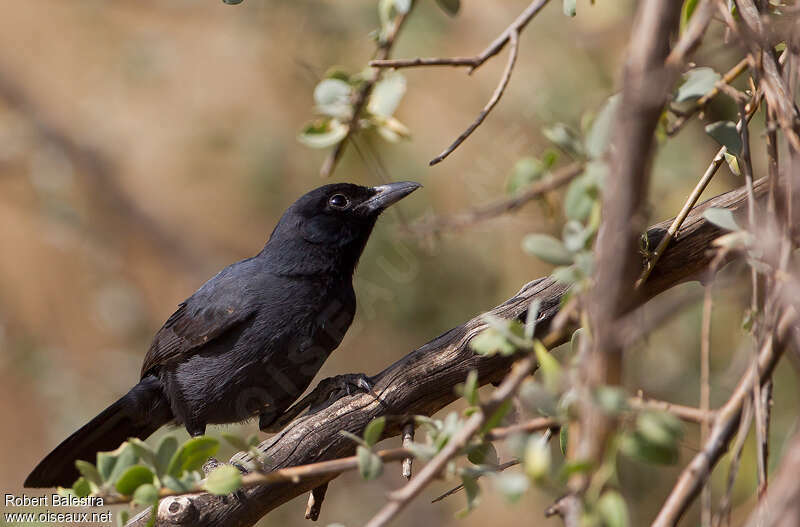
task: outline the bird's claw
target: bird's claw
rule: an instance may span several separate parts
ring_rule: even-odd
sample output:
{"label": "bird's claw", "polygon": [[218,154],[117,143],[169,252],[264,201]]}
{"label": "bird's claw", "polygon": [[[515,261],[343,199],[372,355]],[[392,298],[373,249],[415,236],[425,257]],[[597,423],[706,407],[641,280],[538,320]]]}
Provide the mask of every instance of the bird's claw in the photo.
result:
{"label": "bird's claw", "polygon": [[320,382],[311,395],[318,393],[310,405],[310,411],[315,411],[324,407],[344,396],[349,396],[361,391],[365,392],[369,392],[373,389],[373,384],[370,378],[366,374],[360,373],[353,374],[344,374],[327,378]]}
{"label": "bird's claw", "polygon": [[363,373],[338,375],[324,379],[306,396],[277,418],[273,415],[261,414],[259,422],[259,429],[265,432],[277,432],[298,416],[307,408],[309,413],[314,413],[328,406],[343,397],[352,395],[359,392],[371,392],[373,388],[373,383],[370,377]]}

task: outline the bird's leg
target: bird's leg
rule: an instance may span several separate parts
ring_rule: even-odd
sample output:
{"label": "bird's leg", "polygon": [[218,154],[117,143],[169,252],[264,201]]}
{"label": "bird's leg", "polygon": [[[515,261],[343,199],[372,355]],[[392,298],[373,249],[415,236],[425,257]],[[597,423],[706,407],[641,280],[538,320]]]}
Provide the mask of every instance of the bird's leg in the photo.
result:
{"label": "bird's leg", "polygon": [[314,413],[328,406],[342,397],[351,395],[360,391],[371,392],[373,385],[370,377],[362,373],[355,374],[345,374],[323,379],[314,390],[292,406],[285,412],[277,417],[274,413],[261,413],[259,421],[259,427],[262,432],[277,432],[308,408],[308,413]]}

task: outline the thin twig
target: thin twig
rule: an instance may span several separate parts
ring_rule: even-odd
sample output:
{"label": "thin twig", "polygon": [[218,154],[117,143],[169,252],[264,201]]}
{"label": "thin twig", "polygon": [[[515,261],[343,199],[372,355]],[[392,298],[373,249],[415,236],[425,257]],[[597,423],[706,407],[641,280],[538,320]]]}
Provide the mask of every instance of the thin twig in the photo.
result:
{"label": "thin twig", "polygon": [[[701,364],[700,407],[701,411],[708,412],[710,407],[710,359],[711,337],[712,291],[712,284],[706,284],[704,294],[701,336]],[[701,527],[710,527],[712,518],[712,498],[710,485],[707,480],[703,485],[701,500]],[[710,433],[710,421],[706,419],[701,424],[701,444],[706,444]]]}
{"label": "thin twig", "polygon": [[[677,233],[686,218],[725,159],[728,147],[722,146],[712,160],[710,164],[690,194],[681,210],[675,218],[656,248],[650,255],[646,265],[636,283],[636,287],[640,288],[647,279],[666,249]],[[753,117],[761,97],[757,96],[751,99],[747,116],[748,121]],[[737,130],[741,129],[742,121],[737,122]]]}
{"label": "thin twig", "polygon": [[637,397],[629,399],[629,404],[633,409],[640,410],[657,410],[667,412],[675,416],[684,421],[701,425],[713,422],[716,417],[717,412],[706,408],[696,408],[658,400],[650,399],[646,399],[640,393]]}
{"label": "thin twig", "polygon": [[515,363],[511,371],[492,395],[481,412],[477,412],[470,416],[461,429],[453,435],[445,446],[422,470],[400,489],[391,493],[388,501],[372,519],[367,522],[366,527],[380,527],[385,525],[392,519],[437,476],[445,467],[448,462],[464,447],[471,437],[477,433],[486,421],[487,417],[496,411],[502,403],[510,398],[536,365],[535,357],[528,356]]}
{"label": "thin twig", "polygon": [[534,0],[502,33],[479,54],[472,57],[432,58],[426,58],[379,60],[370,61],[369,65],[378,68],[392,68],[396,69],[423,66],[443,66],[470,67],[470,74],[490,58],[498,54],[510,40],[512,33],[521,33],[533,17],[547,4],[549,0]]}
{"label": "thin twig", "polygon": [[434,217],[411,225],[410,230],[416,235],[422,236],[436,233],[446,230],[460,230],[478,223],[516,210],[533,200],[570,182],[583,171],[583,165],[579,163],[574,163],[557,170],[550,176],[531,185],[518,195],[468,211],[450,216]]}
{"label": "thin twig", "polygon": [[429,162],[430,166],[436,165],[447,157],[471,135],[482,123],[499,101],[503,94],[510,80],[517,57],[518,53],[518,41],[519,31],[515,29],[509,32],[509,41],[510,49],[507,64],[499,83],[487,104],[468,128],[448,147],[441,153]]}
{"label": "thin twig", "polygon": [[[382,76],[383,70],[373,68],[371,77],[362,83],[355,96],[353,103],[352,115],[345,136],[333,148],[320,169],[320,176],[325,177],[330,176],[343,153],[346,144],[354,132],[358,129],[362,111],[366,106],[373,89]],[[403,25],[414,6],[414,1],[412,0],[407,12],[397,14],[390,29],[376,51],[376,56],[380,59],[386,59],[390,54],[396,39]]]}
{"label": "thin twig", "polygon": [[[434,498],[430,503],[436,503],[443,500],[448,497],[458,492],[464,488],[463,483]],[[505,470],[510,467],[518,465],[521,461],[515,459],[499,465],[492,470],[492,472],[500,472]],[[481,477],[484,473],[478,473],[477,478]]]}
{"label": "thin twig", "polygon": [[678,117],[666,131],[667,136],[672,136],[678,133],[691,118],[706,107],[721,91],[721,85],[728,85],[746,70],[748,66],[748,58],[743,58],[733,67],[725,73],[712,89],[707,92],[697,100],[692,108],[686,111],[681,113]]}
{"label": "thin twig", "polygon": [[745,442],[753,417],[753,406],[750,399],[745,399],[744,406],[741,418],[732,450],[725,492],[719,506],[719,510],[715,518],[714,525],[719,527],[724,523],[729,525],[732,502],[732,495],[735,482],[741,462],[741,458]]}
{"label": "thin twig", "polygon": [[752,392],[752,377],[755,376],[764,381],[769,378],[784,350],[786,334],[797,319],[797,315],[793,308],[788,308],[781,315],[774,331],[766,339],[759,353],[758,368],[748,368],[730,398],[719,411],[709,438],[703,448],[684,469],[673,489],[651,527],[672,527],[677,523],[701,488],[710,471],[722,456],[740,421],[744,404]]}
{"label": "thin twig", "polygon": [[773,53],[773,49],[765,49],[761,43],[766,42],[763,22],[760,12],[752,0],[736,0],[736,5],[743,24],[739,25],[737,21],[723,5],[719,6],[727,25],[750,49],[750,67],[759,80],[759,87],[763,92],[770,107],[774,110],[777,121],[794,151],[800,152],[800,114],[793,100],[790,96],[788,87],[780,72],[780,66]]}

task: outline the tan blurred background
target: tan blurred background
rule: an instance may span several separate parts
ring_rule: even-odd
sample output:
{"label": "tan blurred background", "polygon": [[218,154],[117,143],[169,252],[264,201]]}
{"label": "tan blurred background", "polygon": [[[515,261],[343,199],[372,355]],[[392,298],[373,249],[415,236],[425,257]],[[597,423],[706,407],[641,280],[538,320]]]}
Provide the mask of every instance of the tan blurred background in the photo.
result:
{"label": "tan blurred background", "polygon": [[[312,89],[330,65],[356,72],[366,64],[374,47],[368,33],[378,26],[376,1],[248,0],[236,7],[216,1],[68,1],[5,2],[0,20],[0,423],[0,490],[17,493],[26,474],[49,449],[135,383],[150,338],[176,305],[222,266],[258,252],[283,209],[304,192],[322,183],[317,172],[326,152],[306,148],[295,136],[312,114]],[[520,239],[530,231],[560,233],[558,195],[547,205],[531,204],[520,213],[426,243],[402,234],[401,224],[429,214],[451,214],[504,196],[506,180],[516,160],[548,148],[540,128],[560,120],[579,128],[583,110],[596,110],[616,87],[635,2],[579,2],[577,18],[566,18],[555,1],[522,34],[517,68],[503,100],[479,130],[445,162],[431,169],[426,163],[468,125],[493,91],[506,59],[499,56],[470,77],[456,69],[407,70],[408,92],[395,115],[413,130],[411,141],[391,145],[374,136],[361,141],[366,160],[350,146],[332,179],[372,185],[382,181],[371,156],[379,155],[389,178],[417,180],[426,186],[381,220],[355,276],[360,312],[344,343],[326,364],[319,377],[358,370],[373,374],[429,339],[512,295],[525,281],[547,274],[550,268],[519,250]],[[528,3],[521,0],[494,2],[464,0],[460,16],[448,19],[431,0],[420,0],[396,45],[395,56],[464,55],[480,52]],[[698,398],[699,309],[695,306],[660,330],[628,360],[627,388],[693,406]],[[461,495],[432,506],[427,499],[451,487],[451,482],[438,483],[401,516],[396,525],[463,525],[560,524],[541,515],[555,495],[538,489],[511,506],[486,484],[483,505],[464,520],[452,515],[465,504]],[[718,147],[694,124],[660,149],[652,187],[653,219],[672,217]],[[739,325],[743,295],[735,290],[720,296],[715,313],[712,402],[723,401],[745,365],[748,350]],[[378,509],[386,491],[400,485],[399,468],[390,467],[380,480],[368,484],[349,474],[331,484],[320,522],[359,525]],[[651,518],[678,471],[623,461],[621,484],[637,526]],[[777,376],[774,463],[794,422],[795,378],[784,363]],[[755,470],[750,445],[737,482],[735,523],[751,505],[739,499],[752,494]],[[304,496],[265,517],[261,525],[303,525]],[[738,61],[736,50],[714,45],[702,49],[696,60],[723,70]],[[707,191],[707,197],[740,184],[726,169]],[[696,452],[698,431],[689,426],[684,439],[684,458]],[[711,110],[729,119],[736,109],[721,102]],[[258,428],[252,423],[227,429],[246,435]],[[715,501],[724,485],[725,469],[716,477]],[[694,511],[684,525],[697,524]]]}

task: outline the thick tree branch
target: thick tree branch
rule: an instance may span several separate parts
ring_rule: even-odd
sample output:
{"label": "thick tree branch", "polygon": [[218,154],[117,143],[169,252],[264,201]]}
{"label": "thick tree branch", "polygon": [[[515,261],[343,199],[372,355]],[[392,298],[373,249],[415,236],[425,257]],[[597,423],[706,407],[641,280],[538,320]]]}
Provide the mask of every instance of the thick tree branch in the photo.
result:
{"label": "thick tree branch", "polygon": [[[464,380],[470,370],[477,370],[480,384],[499,381],[507,374],[512,359],[500,356],[486,357],[474,353],[468,346],[470,339],[488,327],[482,315],[450,330],[402,358],[375,376],[375,390],[379,398],[363,393],[342,398],[316,413],[298,418],[277,434],[262,443],[259,448],[270,460],[263,469],[273,470],[353,455],[354,443],[338,434],[342,429],[358,434],[375,417],[419,414],[430,415],[457,399],[452,387]],[[329,474],[294,482],[282,481],[245,490],[241,498],[226,499],[206,494],[163,499],[159,508],[158,525],[190,525],[196,527],[221,525],[242,527],[252,525],[271,510],[335,477]],[[703,218],[702,212],[710,206],[730,208],[736,214],[746,211],[746,190],[739,189],[716,197],[698,206],[690,215],[642,289],[641,299],[650,298],[677,284],[697,277],[707,269],[714,256],[709,250],[710,242],[724,232]],[[529,282],[512,298],[489,312],[493,315],[507,319],[524,317],[532,300],[539,299],[541,304],[537,334],[545,334],[558,310],[566,287],[547,277]],[[647,235],[654,245],[664,235],[671,219],[649,228]],[[391,420],[383,436],[388,437],[400,434],[404,420]],[[145,512],[128,525],[144,526],[148,520]],[[233,461],[254,461],[248,454],[241,453],[234,456]],[[765,195],[766,183],[756,182],[756,195]]]}

